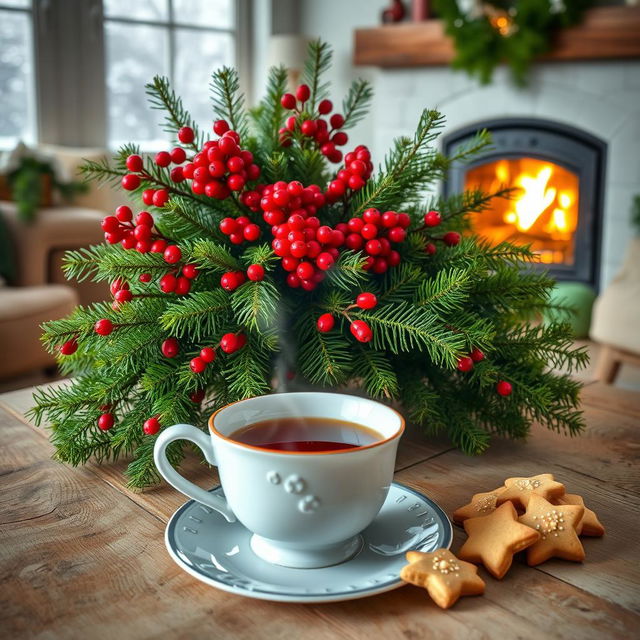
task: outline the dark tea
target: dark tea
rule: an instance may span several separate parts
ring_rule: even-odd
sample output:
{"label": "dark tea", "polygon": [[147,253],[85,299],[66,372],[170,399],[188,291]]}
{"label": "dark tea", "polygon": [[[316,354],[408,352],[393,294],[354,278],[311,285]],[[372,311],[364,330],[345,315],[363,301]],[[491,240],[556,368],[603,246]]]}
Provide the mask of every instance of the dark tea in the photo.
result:
{"label": "dark tea", "polygon": [[383,439],[381,435],[372,429],[359,424],[337,419],[309,417],[283,417],[261,421],[242,428],[232,433],[229,437],[237,442],[272,450],[295,452],[321,452],[346,450],[368,445]]}

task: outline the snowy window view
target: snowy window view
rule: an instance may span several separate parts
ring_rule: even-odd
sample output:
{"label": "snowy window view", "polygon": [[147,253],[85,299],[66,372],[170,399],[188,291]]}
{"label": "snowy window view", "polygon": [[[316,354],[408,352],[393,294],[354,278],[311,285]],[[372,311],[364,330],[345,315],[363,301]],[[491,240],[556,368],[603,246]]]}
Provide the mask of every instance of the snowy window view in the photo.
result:
{"label": "snowy window view", "polygon": [[18,140],[33,142],[35,135],[34,87],[31,0],[0,0],[0,57],[0,148],[12,148]]}
{"label": "snowy window view", "polygon": [[129,0],[103,0],[105,20],[105,42],[108,112],[108,142],[111,149],[129,141],[135,141],[148,150],[164,146],[164,134],[158,125],[161,120],[157,111],[149,110],[143,86],[157,74],[166,75],[192,115],[203,128],[209,129],[212,119],[208,89],[211,72],[219,66],[235,64],[235,0],[148,0],[136,3]]}

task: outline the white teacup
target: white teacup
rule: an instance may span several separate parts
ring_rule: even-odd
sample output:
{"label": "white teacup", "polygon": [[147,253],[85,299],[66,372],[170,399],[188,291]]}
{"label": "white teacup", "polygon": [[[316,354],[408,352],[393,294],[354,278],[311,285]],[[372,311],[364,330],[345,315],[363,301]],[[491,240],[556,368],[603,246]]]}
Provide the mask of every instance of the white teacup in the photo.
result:
{"label": "white teacup", "polygon": [[[348,559],[359,550],[361,542],[358,534],[374,520],[384,502],[393,477],[397,446],[404,429],[404,419],[397,411],[377,402],[349,395],[313,392],[271,394],[240,401],[218,410],[209,420],[210,436],[192,425],[174,425],[160,434],[155,443],[154,457],[158,470],[170,484],[188,496],[220,513],[230,522],[237,519],[252,533],[251,546],[256,555],[271,563],[298,568],[311,568],[333,565]],[[245,426],[269,419],[299,416],[342,420],[368,427],[381,435],[380,439],[364,446],[326,452],[307,452],[271,450],[232,440],[229,436]],[[172,441],[187,439],[202,449],[208,462],[217,465],[221,483],[226,499],[213,495],[179,475],[166,458],[165,449]]]}

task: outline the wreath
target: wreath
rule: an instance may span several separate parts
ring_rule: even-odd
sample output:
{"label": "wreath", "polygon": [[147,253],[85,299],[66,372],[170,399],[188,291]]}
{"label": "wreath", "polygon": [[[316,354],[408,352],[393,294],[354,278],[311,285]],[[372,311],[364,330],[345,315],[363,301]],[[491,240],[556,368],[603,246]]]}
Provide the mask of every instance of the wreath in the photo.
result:
{"label": "wreath", "polygon": [[477,77],[482,84],[490,83],[496,66],[503,62],[507,63],[511,69],[514,81],[519,86],[525,86],[528,70],[534,58],[547,53],[551,48],[553,32],[558,29],[568,27],[579,23],[586,8],[592,4],[591,0],[520,0],[516,1],[502,0],[436,0],[435,6],[445,25],[445,32],[454,40],[456,55],[453,64],[454,68],[465,69],[469,75]]}

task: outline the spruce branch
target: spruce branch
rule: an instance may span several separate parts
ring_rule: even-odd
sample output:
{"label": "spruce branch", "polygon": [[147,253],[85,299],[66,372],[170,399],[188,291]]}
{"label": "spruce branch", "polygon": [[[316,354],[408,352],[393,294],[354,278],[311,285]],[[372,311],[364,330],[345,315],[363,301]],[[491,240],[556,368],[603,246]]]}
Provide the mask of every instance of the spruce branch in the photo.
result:
{"label": "spruce branch", "polygon": [[268,155],[279,148],[279,131],[284,120],[285,110],[281,103],[281,99],[287,89],[287,70],[283,65],[271,67],[269,70],[266,83],[266,92],[257,109],[252,114],[261,144],[260,149],[261,155]]}
{"label": "spruce branch", "polygon": [[323,74],[331,67],[332,51],[329,44],[318,39],[309,42],[306,58],[301,79],[302,83],[307,84],[310,89],[310,97],[305,105],[305,109],[311,113],[315,112],[318,102],[323,99],[328,95],[329,84],[322,81]]}
{"label": "spruce branch", "polygon": [[344,123],[341,129],[345,130],[353,127],[365,117],[369,110],[373,94],[373,89],[371,85],[368,81],[361,79],[355,79],[352,83],[347,94],[342,103],[342,111],[344,118]]}
{"label": "spruce branch", "polygon": [[235,316],[236,321],[250,329],[266,332],[272,330],[276,325],[278,313],[285,310],[279,306],[281,294],[273,283],[266,279],[258,282],[247,281],[232,294],[231,303]]}
{"label": "spruce branch", "polygon": [[389,360],[383,352],[360,346],[357,349],[358,354],[354,361],[353,368],[351,374],[355,379],[361,379],[363,387],[370,396],[376,398],[384,398],[388,400],[398,397],[399,387],[396,374]]}
{"label": "spruce branch", "polygon": [[245,99],[240,90],[240,83],[238,74],[236,70],[225,66],[213,72],[210,86],[211,98],[215,116],[228,122],[232,129],[236,131],[243,140],[247,138],[249,133],[248,118],[245,108]]}
{"label": "spruce branch", "polygon": [[368,274],[364,267],[366,263],[366,257],[360,252],[349,251],[342,251],[337,262],[326,272],[328,281],[335,286],[343,290],[348,291],[360,286],[369,278]]}
{"label": "spruce branch", "polygon": [[144,86],[148,101],[152,109],[160,110],[165,113],[163,130],[173,135],[174,139],[177,139],[177,133],[180,128],[187,126],[193,130],[195,135],[193,142],[185,146],[196,152],[201,148],[204,141],[204,137],[194,120],[184,107],[181,99],[171,87],[167,77],[156,75],[151,82]]}
{"label": "spruce branch", "polygon": [[229,317],[231,309],[230,295],[221,289],[211,291],[205,291],[194,293],[168,306],[160,319],[160,325],[170,334],[178,337],[187,336],[198,343],[206,337],[216,335],[224,329]]}
{"label": "spruce branch", "polygon": [[237,271],[241,269],[239,261],[222,245],[210,240],[201,239],[194,242],[187,250],[190,260],[196,264],[199,268],[211,270],[215,272],[220,272]]}

